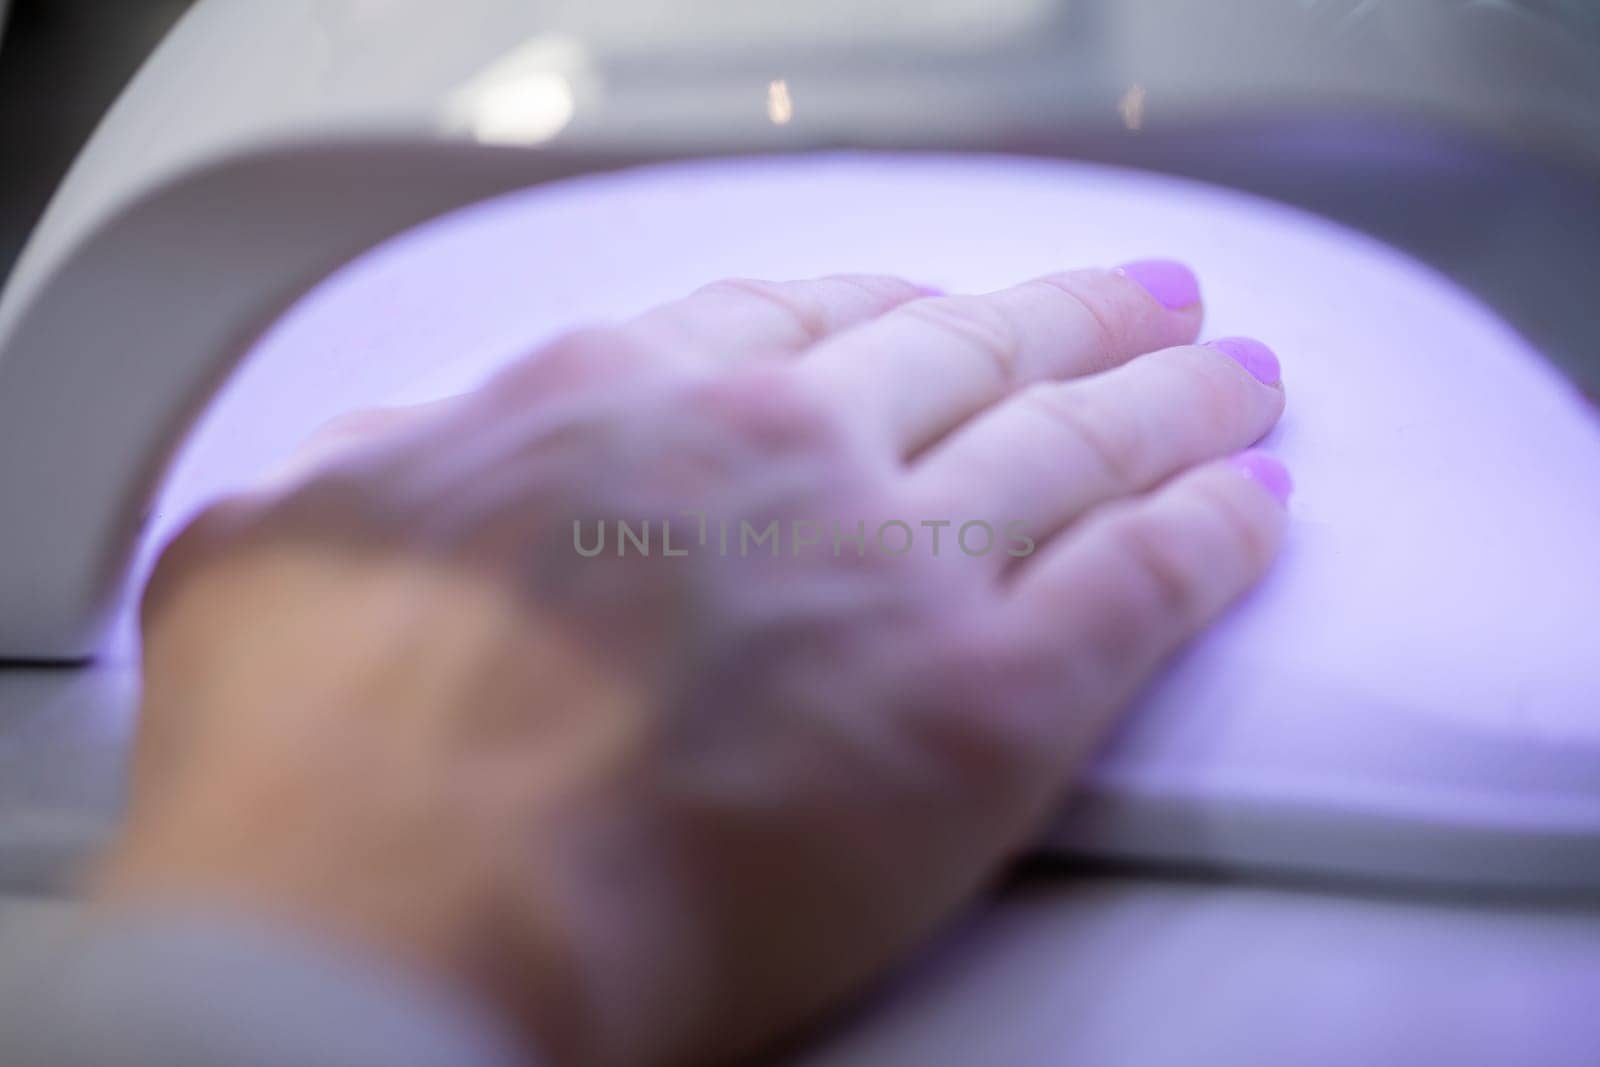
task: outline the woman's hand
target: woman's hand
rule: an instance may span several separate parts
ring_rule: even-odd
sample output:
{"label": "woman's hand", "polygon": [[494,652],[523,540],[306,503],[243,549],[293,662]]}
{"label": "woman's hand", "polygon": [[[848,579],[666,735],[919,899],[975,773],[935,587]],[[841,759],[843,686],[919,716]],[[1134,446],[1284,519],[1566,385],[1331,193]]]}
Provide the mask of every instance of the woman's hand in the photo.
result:
{"label": "woman's hand", "polygon": [[940,296],[882,276],[717,284],[619,327],[583,331],[548,345],[472,394],[431,408],[277,489],[212,508],[170,547],[145,596],[145,701],[129,824],[100,881],[105,903],[189,900],[272,912],[469,985],[558,1063],[699,1063],[737,1055],[790,1030],[891,964],[976,894],[1045,824],[1110,720],[1164,658],[1250,587],[1270,564],[1283,524],[1284,472],[1262,455],[1231,458],[1273,426],[1285,402],[1271,353],[1251,341],[1193,345],[1202,314],[1194,278],[1173,263],[1056,274],[987,296]]}

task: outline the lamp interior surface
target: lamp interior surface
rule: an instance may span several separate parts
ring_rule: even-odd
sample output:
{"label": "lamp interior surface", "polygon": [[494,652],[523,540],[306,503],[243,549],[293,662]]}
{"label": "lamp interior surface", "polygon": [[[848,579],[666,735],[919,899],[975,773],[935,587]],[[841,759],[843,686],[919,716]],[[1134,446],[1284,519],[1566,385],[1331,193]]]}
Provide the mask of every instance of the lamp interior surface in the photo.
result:
{"label": "lamp interior surface", "polygon": [[[1343,862],[1349,819],[1468,833],[1434,858],[1443,865],[1494,866],[1496,843],[1551,833],[1568,847],[1522,864],[1558,863],[1561,878],[1600,886],[1600,710],[1592,613],[1600,598],[1600,423],[1588,401],[1520,337],[1468,293],[1388,246],[1290,207],[1188,181],[1092,164],[1007,156],[829,154],[669,164],[558,183],[498,198],[438,219],[377,247],[318,285],[263,335],[188,438],[157,501],[135,568],[136,582],[159,546],[204,501],[268,475],[319,424],[357,406],[427,401],[461,390],[569,328],[624,317],[723,276],[798,278],[843,271],[893,273],[953,291],[987,291],[1053,270],[1161,255],[1188,261],[1201,277],[1208,311],[1203,336],[1248,335],[1266,340],[1281,356],[1290,403],[1281,425],[1261,444],[1287,461],[1297,483],[1285,553],[1264,585],[1178,659],[1147,691],[1096,766],[1087,829],[1059,834],[1061,848],[1160,859],[1162,840],[1181,824],[1184,856],[1230,853],[1244,833],[1285,841],[1312,832]],[[1138,806],[1183,816],[1143,844],[1121,849],[1119,839],[1150,834]],[[1236,813],[1285,812],[1264,831]],[[136,639],[126,617],[114,643],[126,651]]]}

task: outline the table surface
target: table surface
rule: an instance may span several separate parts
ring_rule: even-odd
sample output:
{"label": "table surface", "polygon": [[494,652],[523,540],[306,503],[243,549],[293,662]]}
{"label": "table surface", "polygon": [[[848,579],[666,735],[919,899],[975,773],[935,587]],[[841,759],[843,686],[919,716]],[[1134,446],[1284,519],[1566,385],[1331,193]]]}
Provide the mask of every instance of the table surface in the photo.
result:
{"label": "table surface", "polygon": [[[966,1067],[977,1062],[1019,1067],[1220,1067],[1291,1063],[1305,1067],[1410,1067],[1448,1062],[1459,1067],[1591,1067],[1600,1044],[1600,1020],[1592,1010],[1600,991],[1600,912],[1514,908],[1297,889],[1144,880],[1062,877],[1022,882],[982,907],[901,970],[778,1059],[795,1067]],[[47,898],[0,895],[0,947],[10,923],[27,923],[69,905]]]}

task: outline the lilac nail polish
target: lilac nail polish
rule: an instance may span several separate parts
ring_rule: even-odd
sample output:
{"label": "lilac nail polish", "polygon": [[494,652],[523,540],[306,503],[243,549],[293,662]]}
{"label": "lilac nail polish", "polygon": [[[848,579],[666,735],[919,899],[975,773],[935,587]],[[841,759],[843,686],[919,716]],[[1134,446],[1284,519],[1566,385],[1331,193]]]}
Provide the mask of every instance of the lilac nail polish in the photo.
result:
{"label": "lilac nail polish", "polygon": [[1152,295],[1160,304],[1169,309],[1182,309],[1200,302],[1199,282],[1193,272],[1184,264],[1170,260],[1143,260],[1125,264],[1117,268],[1118,272],[1130,278]]}
{"label": "lilac nail polish", "polygon": [[1281,503],[1286,503],[1293,489],[1293,482],[1287,470],[1281,462],[1264,452],[1255,450],[1249,450],[1234,456],[1231,462],[1234,467],[1268,492]]}
{"label": "lilac nail polish", "polygon": [[1207,342],[1205,346],[1219,350],[1239,363],[1258,380],[1267,385],[1277,385],[1281,379],[1281,369],[1278,359],[1270,348],[1261,342],[1250,338],[1238,337],[1224,337]]}

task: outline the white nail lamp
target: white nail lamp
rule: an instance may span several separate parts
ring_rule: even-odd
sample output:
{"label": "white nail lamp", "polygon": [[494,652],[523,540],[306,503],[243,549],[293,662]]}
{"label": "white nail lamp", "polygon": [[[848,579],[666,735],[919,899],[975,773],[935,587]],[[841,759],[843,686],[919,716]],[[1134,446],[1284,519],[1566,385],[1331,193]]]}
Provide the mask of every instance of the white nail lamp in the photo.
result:
{"label": "white nail lamp", "polygon": [[[1247,333],[1270,341],[1285,363],[1290,413],[1265,444],[1288,461],[1299,484],[1285,557],[1265,586],[1151,687],[1048,847],[1068,855],[1247,874],[1273,872],[1498,891],[1600,893],[1600,552],[1600,420],[1575,388],[1470,294],[1381,243],[1288,207],[1191,182],[1069,160],[1079,127],[1136,139],[1173,113],[1227,104],[1164,94],[1162,69],[1098,54],[1075,97],[1042,92],[1057,73],[1026,43],[1054,32],[1056,8],[1029,2],[920,4],[914,22],[857,17],[831,5],[753,17],[745,5],[662,23],[653,4],[629,7],[644,24],[572,4],[414,3],[204,0],[189,16],[113,111],[59,196],[0,303],[0,660],[84,662],[47,683],[0,668],[0,703],[127,706],[136,687],[82,678],[136,678],[128,661],[129,576],[203,499],[262,475],[317,424],[358,404],[425,399],[458,389],[567,326],[628,313],[722,275],[799,277],[839,270],[890,271],[956,290],[980,290],[1064,266],[1166,254],[1189,261],[1204,280],[1210,334]],[[815,64],[824,49],[935,62],[884,76],[872,61]],[[1113,17],[1112,44],[1149,46],[1134,3]],[[1298,74],[1266,66],[1252,92]],[[967,65],[971,85],[925,75]],[[1014,64],[980,59],[1011,48]]]}

